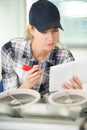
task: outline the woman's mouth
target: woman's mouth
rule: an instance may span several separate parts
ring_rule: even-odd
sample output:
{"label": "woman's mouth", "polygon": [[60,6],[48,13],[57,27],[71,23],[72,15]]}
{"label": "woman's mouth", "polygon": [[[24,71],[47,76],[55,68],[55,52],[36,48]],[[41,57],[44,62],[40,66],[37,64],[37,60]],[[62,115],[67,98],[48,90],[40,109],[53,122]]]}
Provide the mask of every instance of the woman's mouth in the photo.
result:
{"label": "woman's mouth", "polygon": [[54,46],[54,43],[48,43],[47,46]]}

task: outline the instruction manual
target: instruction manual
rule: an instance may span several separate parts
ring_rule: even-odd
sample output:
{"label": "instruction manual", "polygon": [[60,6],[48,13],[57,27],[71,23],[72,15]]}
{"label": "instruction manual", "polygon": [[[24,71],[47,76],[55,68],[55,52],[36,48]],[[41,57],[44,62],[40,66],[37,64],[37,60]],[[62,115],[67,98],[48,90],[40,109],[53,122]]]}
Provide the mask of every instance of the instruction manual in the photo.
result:
{"label": "instruction manual", "polygon": [[56,91],[60,91],[58,90],[62,89],[62,85],[65,81],[66,82],[71,84],[69,80],[75,75],[77,76],[82,83],[83,84],[87,84],[87,61],[73,61],[71,62],[65,63],[57,65],[50,67],[50,72],[49,87],[49,91],[51,92]]}

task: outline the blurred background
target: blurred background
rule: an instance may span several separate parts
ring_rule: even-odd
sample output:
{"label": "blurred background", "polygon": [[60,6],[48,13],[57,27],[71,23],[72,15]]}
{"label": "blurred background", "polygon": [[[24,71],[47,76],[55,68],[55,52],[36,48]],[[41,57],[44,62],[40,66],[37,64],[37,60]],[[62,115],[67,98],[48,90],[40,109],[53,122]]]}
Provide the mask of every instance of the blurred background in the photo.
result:
{"label": "blurred background", "polygon": [[[56,5],[57,5],[60,11],[61,17],[61,23],[64,29],[64,31],[61,31],[60,29],[60,41],[66,46],[70,49],[73,54],[75,58],[75,59],[80,60],[86,59],[87,51],[87,0],[49,0],[51,1]],[[24,37],[24,33],[26,28],[28,24],[28,13],[31,6],[33,2],[37,1],[35,0],[0,0],[0,51],[2,46],[2,45],[9,41],[11,39],[17,37]]]}

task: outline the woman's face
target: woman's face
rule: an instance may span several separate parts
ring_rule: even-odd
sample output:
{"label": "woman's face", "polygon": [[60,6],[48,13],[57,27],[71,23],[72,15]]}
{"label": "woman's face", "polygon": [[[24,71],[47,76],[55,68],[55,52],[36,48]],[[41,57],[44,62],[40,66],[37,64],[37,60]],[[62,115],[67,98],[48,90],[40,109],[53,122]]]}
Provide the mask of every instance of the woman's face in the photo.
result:
{"label": "woman's face", "polygon": [[42,49],[48,51],[52,50],[58,42],[59,40],[59,32],[58,28],[51,28],[43,32],[39,32],[34,26],[32,33],[34,34],[32,34],[34,39],[33,40],[33,45],[37,47],[39,48],[37,49]]}

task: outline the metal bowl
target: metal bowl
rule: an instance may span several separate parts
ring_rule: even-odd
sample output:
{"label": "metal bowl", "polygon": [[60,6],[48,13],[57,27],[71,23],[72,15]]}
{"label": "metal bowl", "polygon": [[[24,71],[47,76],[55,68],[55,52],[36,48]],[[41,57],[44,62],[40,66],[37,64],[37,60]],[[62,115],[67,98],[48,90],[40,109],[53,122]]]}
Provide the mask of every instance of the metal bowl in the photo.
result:
{"label": "metal bowl", "polygon": [[1,93],[0,96],[0,103],[2,103],[10,106],[14,108],[18,108],[23,107],[36,103],[40,100],[40,95],[37,91],[30,89],[12,89],[14,90],[9,90]]}
{"label": "metal bowl", "polygon": [[72,106],[78,106],[86,103],[87,106],[87,93],[81,90],[62,90],[58,92],[56,92],[52,94],[48,97],[48,102],[53,105],[64,106],[69,106],[67,107]]}

